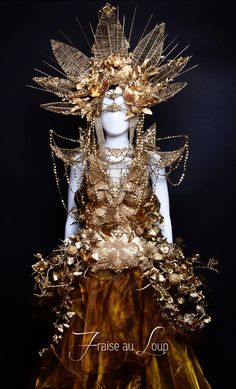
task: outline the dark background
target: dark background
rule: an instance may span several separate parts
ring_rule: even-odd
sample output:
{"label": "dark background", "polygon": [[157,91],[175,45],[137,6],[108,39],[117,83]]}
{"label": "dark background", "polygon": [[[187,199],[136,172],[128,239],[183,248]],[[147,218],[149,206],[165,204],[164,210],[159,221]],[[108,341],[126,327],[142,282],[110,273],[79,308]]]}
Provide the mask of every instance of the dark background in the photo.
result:
{"label": "dark background", "polygon": [[[154,114],[160,136],[180,134],[188,134],[190,138],[190,155],[186,177],[179,188],[170,187],[171,212],[174,236],[183,236],[187,253],[200,253],[203,260],[213,256],[220,261],[220,273],[207,273],[209,287],[212,291],[209,310],[213,320],[202,333],[202,340],[196,351],[204,371],[213,388],[233,388],[234,367],[235,283],[235,238],[234,234],[235,182],[235,71],[233,13],[229,2],[177,1],[110,1],[120,5],[120,15],[127,14],[126,25],[130,25],[134,8],[138,5],[131,43],[131,50],[137,41],[151,13],[155,13],[148,30],[157,22],[166,21],[167,44],[177,35],[180,43],[177,53],[188,44],[187,54],[193,55],[190,65],[199,64],[197,68],[181,76],[190,85],[169,101],[156,107]],[[53,175],[48,142],[49,129],[53,128],[62,135],[77,136],[78,118],[54,114],[40,109],[38,104],[55,100],[52,95],[26,87],[37,73],[35,67],[54,75],[53,70],[43,63],[42,59],[51,60],[50,38],[66,41],[59,28],[86,54],[91,54],[75,19],[77,15],[91,43],[92,37],[88,25],[89,19],[95,27],[97,23],[97,12],[106,2],[98,1],[12,2],[0,2],[1,16],[0,30],[1,124],[1,155],[3,159],[1,166],[1,193],[3,197],[1,204],[1,255],[1,320],[4,327],[2,334],[1,356],[9,369],[7,388],[25,389],[38,360],[38,349],[46,345],[47,330],[31,320],[30,312],[31,296],[33,292],[33,283],[31,275],[31,266],[34,261],[33,254],[37,252],[47,255],[63,236],[66,214],[60,202]]]}

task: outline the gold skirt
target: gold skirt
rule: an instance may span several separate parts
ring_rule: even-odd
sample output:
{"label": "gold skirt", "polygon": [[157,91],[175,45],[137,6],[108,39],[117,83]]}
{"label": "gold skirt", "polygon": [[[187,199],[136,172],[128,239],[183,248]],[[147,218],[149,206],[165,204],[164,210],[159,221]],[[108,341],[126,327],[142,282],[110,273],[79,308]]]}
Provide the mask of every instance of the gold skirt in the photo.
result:
{"label": "gold skirt", "polygon": [[211,389],[210,385],[206,379],[192,348],[184,338],[171,330],[169,325],[163,319],[153,296],[153,291],[149,288],[137,291],[146,285],[139,269],[127,269],[118,274],[111,271],[101,271],[80,280],[73,292],[73,309],[76,313],[71,320],[70,327],[66,330],[59,346],[43,356],[34,388],[39,389],[145,389]]}

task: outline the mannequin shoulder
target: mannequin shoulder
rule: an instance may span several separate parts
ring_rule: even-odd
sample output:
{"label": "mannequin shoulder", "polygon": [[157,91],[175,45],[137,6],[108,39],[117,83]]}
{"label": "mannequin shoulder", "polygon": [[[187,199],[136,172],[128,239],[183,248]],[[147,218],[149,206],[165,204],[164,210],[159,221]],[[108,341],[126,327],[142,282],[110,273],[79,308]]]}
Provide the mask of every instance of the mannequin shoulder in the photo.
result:
{"label": "mannequin shoulder", "polygon": [[83,158],[81,154],[82,153],[75,153],[73,157],[73,163],[71,164],[70,171],[70,179],[71,181],[75,181],[79,179],[80,180],[82,176],[83,166]]}
{"label": "mannequin shoulder", "polygon": [[165,169],[163,166],[163,162],[160,154],[157,154],[159,153],[155,151],[151,153],[150,156],[148,163],[148,167],[150,176],[150,178],[156,182],[157,181],[161,181],[161,182],[165,181],[166,177]]}
{"label": "mannequin shoulder", "polygon": [[73,166],[77,168],[78,167],[79,169],[82,165],[84,158],[83,154],[79,152],[78,152],[74,154],[73,157]]}
{"label": "mannequin shoulder", "polygon": [[149,152],[149,155],[148,160],[147,160],[149,165],[156,165],[160,162],[161,158],[161,156],[157,153],[159,152],[154,151],[153,152]]}

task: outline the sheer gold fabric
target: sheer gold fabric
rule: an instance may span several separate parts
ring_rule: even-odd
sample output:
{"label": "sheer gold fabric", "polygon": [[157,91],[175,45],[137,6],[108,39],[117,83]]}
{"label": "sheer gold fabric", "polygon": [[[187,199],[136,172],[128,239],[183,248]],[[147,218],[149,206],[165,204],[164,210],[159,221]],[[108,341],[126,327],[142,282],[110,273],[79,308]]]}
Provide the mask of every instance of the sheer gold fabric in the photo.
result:
{"label": "sheer gold fabric", "polygon": [[[40,389],[48,388],[55,389],[93,389],[97,388],[116,389],[139,389],[143,388],[158,389],[211,389],[210,385],[205,378],[198,361],[190,345],[182,338],[171,333],[171,330],[162,318],[155,304],[149,289],[139,291],[135,290],[143,287],[144,282],[139,269],[128,269],[118,275],[111,271],[100,271],[79,283],[73,294],[73,307],[76,314],[73,318],[59,350],[45,355],[42,364],[35,388]],[[87,347],[78,345],[86,345],[90,343],[91,335],[76,335],[72,333],[83,333],[89,331],[100,332],[91,344],[96,344],[101,342],[117,343],[121,346],[128,343],[135,348],[131,351],[123,351],[122,346],[116,351],[103,351],[91,345],[79,362],[80,357]],[[147,347],[146,351],[155,355],[147,354],[137,355],[136,351],[144,350],[153,329],[159,325],[165,328],[164,332],[158,331],[153,335],[151,343],[168,342],[168,352],[162,355],[157,355]]]}

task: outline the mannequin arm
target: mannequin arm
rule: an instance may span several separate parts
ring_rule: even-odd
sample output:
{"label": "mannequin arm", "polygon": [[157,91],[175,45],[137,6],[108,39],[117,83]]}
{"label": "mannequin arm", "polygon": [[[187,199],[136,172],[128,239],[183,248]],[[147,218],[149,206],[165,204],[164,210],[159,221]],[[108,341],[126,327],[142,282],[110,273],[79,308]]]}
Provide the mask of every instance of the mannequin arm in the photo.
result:
{"label": "mannequin arm", "polygon": [[75,222],[74,218],[71,216],[69,212],[70,212],[72,208],[76,206],[74,199],[74,195],[77,189],[81,182],[81,170],[79,166],[74,166],[76,167],[70,168],[70,184],[68,188],[68,195],[67,202],[68,214],[65,225],[65,239],[75,233],[79,227],[78,223],[73,224],[71,223]]}
{"label": "mannequin arm", "polygon": [[[164,177],[165,171],[164,169],[159,169],[157,174],[156,175],[153,171],[151,174],[151,178],[153,185],[154,192],[160,202],[160,212],[164,219],[164,222],[160,225],[161,229],[162,235],[166,238],[169,243],[173,243],[172,225],[170,216],[170,212],[169,197],[167,182],[166,178]],[[160,158],[160,157],[156,155],[155,159]]]}

